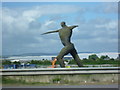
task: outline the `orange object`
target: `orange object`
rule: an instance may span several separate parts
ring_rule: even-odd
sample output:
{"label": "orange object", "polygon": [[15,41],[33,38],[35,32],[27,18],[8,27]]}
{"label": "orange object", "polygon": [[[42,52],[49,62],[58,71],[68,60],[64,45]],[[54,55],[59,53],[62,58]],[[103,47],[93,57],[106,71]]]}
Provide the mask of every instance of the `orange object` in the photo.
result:
{"label": "orange object", "polygon": [[56,57],[52,62],[52,67],[47,67],[50,68],[55,68],[57,66],[55,64],[57,60]]}

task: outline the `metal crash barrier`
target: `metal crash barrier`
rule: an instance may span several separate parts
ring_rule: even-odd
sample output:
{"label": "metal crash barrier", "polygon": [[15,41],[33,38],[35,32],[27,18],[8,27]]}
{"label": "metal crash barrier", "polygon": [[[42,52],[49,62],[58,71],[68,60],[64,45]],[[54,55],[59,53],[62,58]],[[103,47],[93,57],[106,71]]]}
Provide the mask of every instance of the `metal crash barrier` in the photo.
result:
{"label": "metal crash barrier", "polygon": [[120,74],[119,69],[120,71],[120,68],[118,67],[93,67],[89,68],[87,67],[85,68],[41,68],[27,69],[1,69],[0,75],[5,76],[12,76],[27,75],[29,76],[34,75],[70,75],[79,74],[77,75],[82,74]]}

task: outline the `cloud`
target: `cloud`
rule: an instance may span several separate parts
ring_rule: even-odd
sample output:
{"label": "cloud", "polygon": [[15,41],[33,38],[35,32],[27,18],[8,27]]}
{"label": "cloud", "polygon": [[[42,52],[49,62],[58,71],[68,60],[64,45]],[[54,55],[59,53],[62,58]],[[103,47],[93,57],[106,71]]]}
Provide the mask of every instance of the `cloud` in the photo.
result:
{"label": "cloud", "polygon": [[74,34],[72,38],[72,39],[75,44],[78,51],[95,51],[99,52],[108,51],[117,51],[118,49],[118,30],[117,26],[118,28],[117,20],[109,19],[108,19],[104,17],[105,18],[95,18],[91,20],[87,21],[89,22],[84,22],[81,24],[79,24],[79,28],[75,29],[73,33]]}
{"label": "cloud", "polygon": [[2,55],[2,8],[0,8],[0,55]]}
{"label": "cloud", "polygon": [[117,13],[118,13],[118,2],[111,2],[107,3],[103,3],[96,6],[98,7],[90,9],[94,12],[99,13],[111,14],[112,12],[112,14]]}
{"label": "cloud", "polygon": [[[85,18],[84,15],[88,11],[85,11],[86,9],[76,5],[57,5],[53,4],[55,5],[45,5],[35,6],[27,8],[25,7],[15,8],[11,8],[3,7],[3,32],[2,30],[3,36],[3,54],[13,54],[41,52],[51,52],[51,53],[55,52],[59,52],[62,47],[63,47],[61,43],[59,38],[58,33],[51,34],[45,35],[39,35],[41,34],[48,31],[55,30],[60,28],[60,22],[64,20],[66,21],[68,25],[79,25],[79,27],[73,30],[72,42],[74,42],[76,47],[79,51],[88,51],[93,49],[93,50],[101,50],[96,48],[106,48],[105,50],[109,50],[109,47],[114,46],[116,49],[115,45],[117,42],[117,36],[116,38],[117,32],[117,21],[112,19],[100,18],[93,18],[92,20],[88,20],[88,22]],[[108,46],[108,48],[105,44],[107,43],[111,44]],[[95,49],[94,48],[94,45],[98,45]]]}
{"label": "cloud", "polygon": [[[3,54],[15,54],[23,52],[44,52],[48,52],[50,47],[53,47],[53,44],[57,45],[58,41],[60,44],[60,42],[57,38],[56,40],[57,34],[56,36],[48,35],[48,37],[44,36],[41,36],[40,34],[49,30],[53,29],[59,26],[56,26],[56,21],[48,19],[49,20],[41,20],[43,19],[42,17],[46,15],[62,14],[74,12],[80,11],[80,8],[77,8],[77,6],[71,5],[43,5],[41,6],[36,6],[29,8],[15,8],[17,9],[11,8],[3,7],[3,18],[2,22],[3,28]],[[49,46],[45,44],[47,43],[45,42],[49,43]],[[48,38],[51,38],[49,41]],[[53,52],[55,51],[56,53],[55,49]],[[60,46],[55,46],[58,47]],[[33,50],[34,48],[34,51]],[[46,50],[43,50],[44,49]]]}
{"label": "cloud", "polygon": [[114,2],[108,4],[104,4],[104,7],[106,7],[104,10],[105,13],[118,13],[118,3],[117,2],[115,3],[116,2],[112,3]]}
{"label": "cloud", "polygon": [[113,21],[105,24],[97,25],[96,24],[96,28],[105,28],[109,30],[112,29],[117,29],[118,23],[117,21]]}

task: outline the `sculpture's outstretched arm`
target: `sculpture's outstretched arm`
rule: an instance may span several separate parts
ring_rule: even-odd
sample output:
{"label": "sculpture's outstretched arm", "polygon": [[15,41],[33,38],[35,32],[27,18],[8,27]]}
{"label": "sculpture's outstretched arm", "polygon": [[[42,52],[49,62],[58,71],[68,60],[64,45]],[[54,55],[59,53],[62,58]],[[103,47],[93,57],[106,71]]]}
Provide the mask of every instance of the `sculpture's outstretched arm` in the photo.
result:
{"label": "sculpture's outstretched arm", "polygon": [[73,29],[77,27],[79,26],[77,25],[73,25],[75,26],[71,26],[68,28]]}
{"label": "sculpture's outstretched arm", "polygon": [[59,32],[59,30],[55,30],[57,31],[52,31],[41,34],[42,35],[46,34],[53,33]]}

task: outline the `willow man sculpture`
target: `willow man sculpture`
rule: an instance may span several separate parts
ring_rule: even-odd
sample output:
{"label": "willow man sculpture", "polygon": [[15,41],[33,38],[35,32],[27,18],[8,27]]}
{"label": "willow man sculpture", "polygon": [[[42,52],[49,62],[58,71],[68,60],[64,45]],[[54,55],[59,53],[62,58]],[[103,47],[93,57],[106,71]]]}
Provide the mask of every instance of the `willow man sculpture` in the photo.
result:
{"label": "willow man sculpture", "polygon": [[71,43],[72,30],[77,27],[79,26],[77,25],[72,26],[68,26],[64,23],[66,22],[61,22],[61,26],[62,28],[58,30],[47,32],[42,34],[42,35],[51,33],[55,33],[58,32],[59,34],[59,36],[63,45],[64,45],[64,49],[63,47],[59,54],[56,58],[58,61],[61,67],[64,68],[65,66],[65,64],[63,58],[64,56],[70,53],[76,62],[79,67],[83,66],[82,65],[80,61],[80,59],[75,48],[73,43]]}

